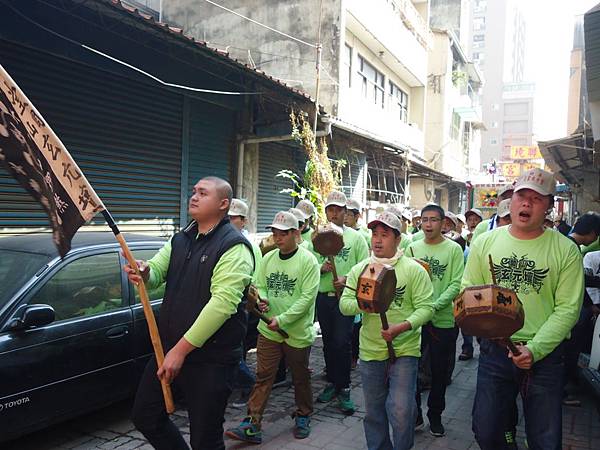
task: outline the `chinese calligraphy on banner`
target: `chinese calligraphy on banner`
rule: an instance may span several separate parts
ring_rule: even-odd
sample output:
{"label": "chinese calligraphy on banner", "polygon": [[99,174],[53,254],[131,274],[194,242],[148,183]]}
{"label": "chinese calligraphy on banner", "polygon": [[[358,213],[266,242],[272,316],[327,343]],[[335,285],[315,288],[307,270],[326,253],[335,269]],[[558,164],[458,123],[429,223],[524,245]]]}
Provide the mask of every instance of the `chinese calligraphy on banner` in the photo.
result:
{"label": "chinese calligraphy on banner", "polygon": [[0,162],[9,172],[43,208],[48,215],[53,232],[53,239],[62,257],[67,253],[71,245],[71,240],[77,229],[105,208],[103,204],[62,143],[18,86],[0,64]]}

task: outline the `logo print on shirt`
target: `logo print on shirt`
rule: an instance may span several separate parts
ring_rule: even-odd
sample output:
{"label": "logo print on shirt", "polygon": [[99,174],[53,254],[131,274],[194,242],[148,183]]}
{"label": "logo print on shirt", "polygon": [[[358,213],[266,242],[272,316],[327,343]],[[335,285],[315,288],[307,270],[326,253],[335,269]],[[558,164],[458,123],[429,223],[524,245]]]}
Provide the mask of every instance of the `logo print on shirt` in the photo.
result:
{"label": "logo print on shirt", "polygon": [[336,258],[339,258],[346,262],[348,261],[350,250],[351,250],[350,247],[344,247],[336,256]]}
{"label": "logo print on shirt", "polygon": [[527,254],[523,255],[519,258],[514,252],[510,257],[505,257],[501,259],[500,264],[494,263],[494,271],[498,284],[512,288],[516,293],[531,294],[533,289],[538,295],[550,268],[542,269],[536,269],[536,262],[527,258]]}
{"label": "logo print on shirt", "polygon": [[392,303],[394,307],[399,308],[401,307],[403,302],[406,285],[405,285],[395,289],[395,295]]}
{"label": "logo print on shirt", "polygon": [[447,268],[447,264],[442,265],[438,259],[431,257],[426,256],[422,258],[425,262],[429,264],[432,277],[434,277],[441,281]]}
{"label": "logo print on shirt", "polygon": [[283,296],[283,294],[292,295],[294,291],[297,279],[290,279],[286,273],[280,272],[276,272],[269,274],[266,280],[267,289],[269,292],[269,296],[278,297]]}

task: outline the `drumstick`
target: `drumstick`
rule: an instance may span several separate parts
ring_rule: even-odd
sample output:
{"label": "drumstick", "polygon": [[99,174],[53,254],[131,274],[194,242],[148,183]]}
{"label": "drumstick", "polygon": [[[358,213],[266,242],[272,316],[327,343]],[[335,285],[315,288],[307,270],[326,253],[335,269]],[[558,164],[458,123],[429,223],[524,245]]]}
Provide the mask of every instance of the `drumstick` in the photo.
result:
{"label": "drumstick", "polygon": [[490,271],[491,273],[493,284],[496,285],[497,283],[494,267],[494,266],[491,254],[488,254]]}
{"label": "drumstick", "polygon": [[[262,300],[259,295],[258,290],[255,286],[251,285],[248,287],[247,302],[246,307],[248,312],[252,313],[265,323],[270,324],[271,320],[265,315],[257,308],[257,302]],[[276,331],[285,338],[289,338],[289,335],[285,331],[281,329],[277,329]]]}
{"label": "drumstick", "polygon": [[[388,350],[388,354],[390,359],[391,364],[395,364],[396,358],[395,352],[393,348],[392,342],[386,341],[387,346]],[[379,314],[381,319],[383,329],[385,330],[389,329],[389,325],[385,311]]]}
{"label": "drumstick", "polygon": [[[259,319],[268,324],[270,324],[271,320],[257,309],[254,307],[249,311],[258,317]],[[285,331],[281,329],[277,329],[276,331],[285,338],[289,338],[289,335]]]}

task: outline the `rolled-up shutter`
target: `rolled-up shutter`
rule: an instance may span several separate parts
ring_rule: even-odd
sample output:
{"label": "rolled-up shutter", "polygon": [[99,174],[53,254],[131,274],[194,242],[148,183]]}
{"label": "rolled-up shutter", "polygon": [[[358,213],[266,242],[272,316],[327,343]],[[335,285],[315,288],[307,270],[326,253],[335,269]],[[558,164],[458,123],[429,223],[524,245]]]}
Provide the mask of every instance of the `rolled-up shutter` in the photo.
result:
{"label": "rolled-up shutter", "polygon": [[207,176],[216,176],[228,181],[233,185],[231,178],[232,168],[231,163],[235,142],[235,112],[215,105],[191,99],[190,116],[190,139],[189,162],[189,183],[190,189],[200,178]]}
{"label": "rolled-up shutter", "polygon": [[[0,57],[3,65],[19,85],[63,142],[107,207],[124,230],[167,235],[179,226],[182,118],[182,96],[152,85],[135,81],[73,61],[0,40]],[[10,233],[26,227],[48,227],[48,222],[42,210],[25,191],[12,180],[4,170],[0,170],[0,233]]]}
{"label": "rolled-up shutter", "polygon": [[259,185],[257,202],[258,206],[258,211],[257,232],[263,232],[266,226],[272,223],[272,219],[278,211],[290,208],[294,205],[294,200],[289,194],[281,193],[281,190],[292,187],[292,182],[284,178],[276,177],[278,172],[285,169],[291,170],[301,176],[303,175],[306,158],[300,148],[296,146],[291,146],[279,143],[261,143],[259,151]]}

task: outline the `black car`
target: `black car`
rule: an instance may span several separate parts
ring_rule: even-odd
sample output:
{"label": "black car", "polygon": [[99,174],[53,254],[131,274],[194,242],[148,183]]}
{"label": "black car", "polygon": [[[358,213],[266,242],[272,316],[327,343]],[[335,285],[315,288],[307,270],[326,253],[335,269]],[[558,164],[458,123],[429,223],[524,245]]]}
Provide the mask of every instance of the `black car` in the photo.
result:
{"label": "black car", "polygon": [[[0,442],[101,407],[133,394],[145,363],[153,353],[139,296],[121,269],[125,262],[120,253],[119,247],[111,232],[78,232],[73,241],[72,249],[63,260],[59,258],[50,235],[42,234],[0,238]],[[137,259],[149,259],[164,244],[164,240],[150,236],[124,234],[126,240]],[[156,315],[164,290],[164,286],[148,292]]]}

